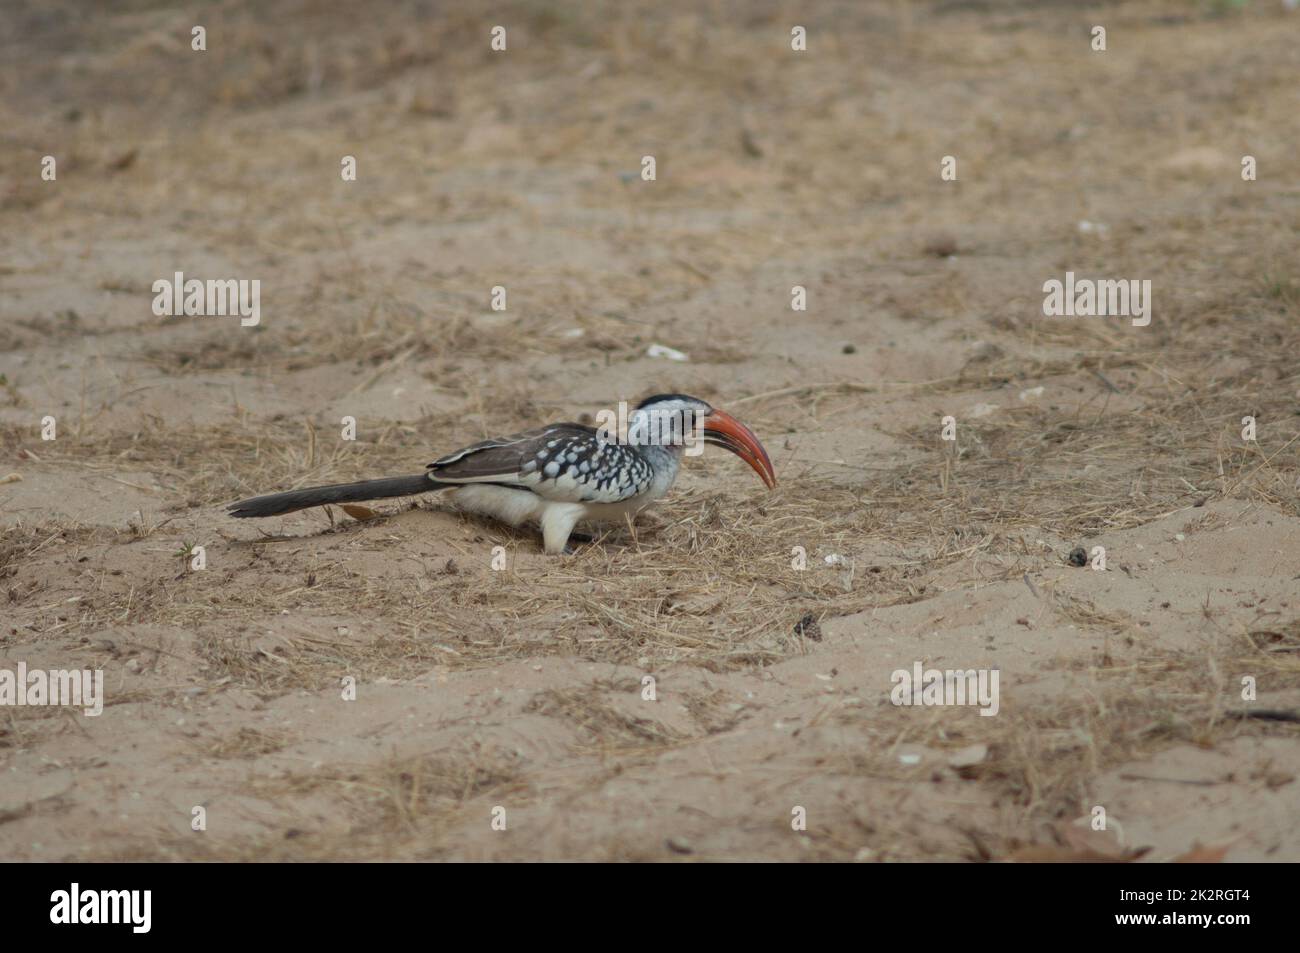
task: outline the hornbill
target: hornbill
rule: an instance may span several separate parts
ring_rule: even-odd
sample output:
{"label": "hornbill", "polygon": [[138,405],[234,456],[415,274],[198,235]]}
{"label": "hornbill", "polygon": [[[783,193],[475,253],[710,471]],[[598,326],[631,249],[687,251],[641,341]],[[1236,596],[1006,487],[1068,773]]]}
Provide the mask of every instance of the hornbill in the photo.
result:
{"label": "hornbill", "polygon": [[692,436],[729,450],[749,464],[770,489],[777,482],[770,458],[753,432],[735,418],[697,398],[679,394],[659,394],[643,400],[627,417],[626,435],[575,423],[560,423],[501,438],[485,440],[434,461],[421,474],[315,487],[252,498],[229,505],[229,514],[239,518],[276,516],[314,506],[380,499],[447,490],[459,507],[516,526],[533,520],[540,524],[546,554],[564,553],[571,533],[578,522],[617,523],[665,495],[672,487]]}

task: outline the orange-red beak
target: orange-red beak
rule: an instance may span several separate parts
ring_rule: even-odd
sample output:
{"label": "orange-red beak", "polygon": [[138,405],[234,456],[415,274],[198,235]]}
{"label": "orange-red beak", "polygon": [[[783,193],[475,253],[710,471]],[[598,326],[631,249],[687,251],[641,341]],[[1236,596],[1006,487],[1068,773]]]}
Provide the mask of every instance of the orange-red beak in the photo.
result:
{"label": "orange-red beak", "polygon": [[734,453],[750,465],[769,489],[776,485],[776,479],[770,458],[755,434],[746,426],[725,412],[716,409],[703,420],[704,442],[718,445]]}

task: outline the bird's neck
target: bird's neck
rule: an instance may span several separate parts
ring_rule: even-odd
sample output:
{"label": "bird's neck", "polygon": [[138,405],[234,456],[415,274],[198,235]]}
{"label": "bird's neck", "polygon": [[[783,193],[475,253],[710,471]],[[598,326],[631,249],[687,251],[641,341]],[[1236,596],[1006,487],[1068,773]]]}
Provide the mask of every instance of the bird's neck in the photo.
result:
{"label": "bird's neck", "polygon": [[658,498],[667,493],[674,483],[680,467],[683,454],[683,447],[679,445],[666,446],[654,444],[637,447],[639,451],[654,469],[654,477],[650,492],[652,498]]}

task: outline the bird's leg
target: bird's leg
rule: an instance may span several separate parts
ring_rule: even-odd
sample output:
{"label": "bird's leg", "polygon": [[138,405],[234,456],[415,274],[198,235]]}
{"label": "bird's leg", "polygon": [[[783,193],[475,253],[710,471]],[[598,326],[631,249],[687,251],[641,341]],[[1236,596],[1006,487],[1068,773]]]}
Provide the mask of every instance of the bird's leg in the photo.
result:
{"label": "bird's leg", "polygon": [[558,555],[565,552],[567,543],[575,525],[584,514],[586,509],[582,504],[552,503],[547,504],[541,515],[540,521],[543,534],[544,550],[547,554]]}
{"label": "bird's leg", "polygon": [[566,555],[576,555],[580,550],[579,545],[584,547],[594,545],[605,537],[605,534],[600,534],[575,531],[570,534],[564,551]]}

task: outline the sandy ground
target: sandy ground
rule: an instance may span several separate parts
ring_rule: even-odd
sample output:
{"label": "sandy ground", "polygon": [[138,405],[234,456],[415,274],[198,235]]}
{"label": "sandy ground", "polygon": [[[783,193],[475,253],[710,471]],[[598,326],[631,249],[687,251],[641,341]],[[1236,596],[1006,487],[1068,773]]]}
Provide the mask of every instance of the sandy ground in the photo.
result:
{"label": "sandy ground", "polygon": [[[0,21],[0,607],[0,667],[103,669],[107,706],[99,718],[50,707],[0,707],[0,859],[199,859],[1080,860],[1091,856],[1299,861],[1300,557],[1300,317],[1296,14],[1273,3],[990,3],[508,3],[480,15],[464,4],[223,3],[198,20],[185,4],[6,3]],[[739,461],[705,453],[656,512],[561,559],[542,556],[537,536],[459,515],[435,497],[378,504],[374,521],[317,510],[256,524],[226,519],[221,503],[296,486],[418,471],[433,458],[482,437],[587,414],[659,391],[691,392],[733,412],[764,437],[782,483],[769,493]],[[1065,274],[1152,280],[1153,322],[1042,315],[1042,285]],[[917,664],[999,672],[1000,711],[891,705],[891,673]],[[173,275],[261,280],[261,319],[154,316],[151,285]],[[1068,563],[1078,546],[1106,548],[1105,571]],[[655,342],[686,353],[683,363],[646,356]],[[789,50],[791,25],[808,27],[808,51]],[[207,52],[189,49],[194,22],[207,26]],[[489,50],[492,25],[507,27],[507,52]],[[1108,26],[1107,51],[1089,49],[1095,23]],[[508,288],[506,312],[488,307],[494,285]],[[942,156],[957,158],[957,181],[940,180]],[[341,180],[342,156],[357,157],[357,181]],[[656,156],[656,181],[640,179],[641,156]],[[807,288],[807,311],[791,310],[792,286]],[[207,556],[200,572],[181,553],[198,544]],[[1243,155],[1257,158],[1258,180],[1242,181]],[[1084,830],[1101,807],[1108,831]]]}

